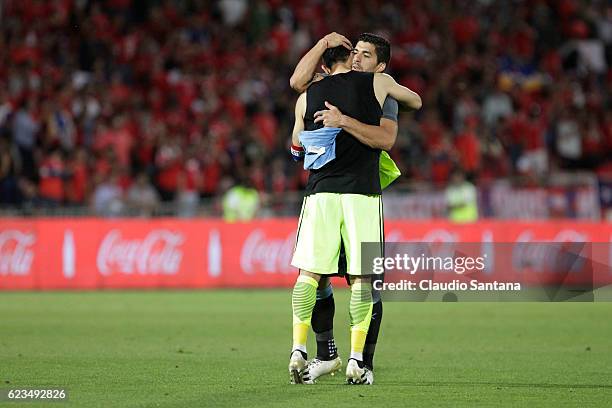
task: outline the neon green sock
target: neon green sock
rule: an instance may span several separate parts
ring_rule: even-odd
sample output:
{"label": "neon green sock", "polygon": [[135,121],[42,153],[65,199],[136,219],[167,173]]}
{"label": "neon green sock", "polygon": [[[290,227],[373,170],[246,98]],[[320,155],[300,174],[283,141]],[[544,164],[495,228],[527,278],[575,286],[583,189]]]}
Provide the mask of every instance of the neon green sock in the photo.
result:
{"label": "neon green sock", "polygon": [[313,278],[304,275],[300,275],[297,280],[292,293],[293,325],[293,350],[298,349],[305,350],[308,331],[310,326],[313,309],[316,301],[316,293],[318,282]]}
{"label": "neon green sock", "polygon": [[349,310],[351,326],[351,353],[362,353],[364,348],[366,338],[370,323],[372,312],[372,296],[371,294],[372,288],[370,283],[356,282],[351,287],[350,309]]}

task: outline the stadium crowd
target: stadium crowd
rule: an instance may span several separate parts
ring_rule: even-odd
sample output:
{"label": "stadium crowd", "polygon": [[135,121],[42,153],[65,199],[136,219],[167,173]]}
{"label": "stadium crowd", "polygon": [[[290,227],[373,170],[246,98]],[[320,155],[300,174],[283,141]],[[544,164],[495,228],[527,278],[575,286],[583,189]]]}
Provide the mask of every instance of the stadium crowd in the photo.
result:
{"label": "stadium crowd", "polygon": [[393,56],[388,73],[423,97],[423,109],[416,114],[400,114],[398,139],[391,153],[403,172],[403,183],[424,182],[443,188],[454,168],[460,167],[477,184],[504,177],[518,178],[534,184],[544,181],[553,171],[581,169],[604,173],[612,168],[612,8],[607,1],[550,0],[518,1],[467,0],[460,1],[424,0],[384,1],[251,0],[189,1],[140,0],[6,0],[0,3],[0,206],[31,206],[90,205],[98,214],[127,205],[151,213],[160,202],[196,203],[203,197],[218,197],[238,180],[270,196],[301,190],[308,175],[290,160],[288,150],[296,94],[289,88],[289,78],[300,56],[327,32],[337,31],[352,39],[365,30],[381,34],[391,40]]}

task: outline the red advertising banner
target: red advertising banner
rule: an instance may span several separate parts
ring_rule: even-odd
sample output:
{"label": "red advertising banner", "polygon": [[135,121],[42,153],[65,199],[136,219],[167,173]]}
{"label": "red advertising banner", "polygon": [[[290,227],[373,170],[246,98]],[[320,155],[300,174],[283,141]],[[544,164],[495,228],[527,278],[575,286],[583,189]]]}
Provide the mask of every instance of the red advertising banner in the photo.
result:
{"label": "red advertising banner", "polygon": [[[259,287],[285,287],[293,285],[297,270],[290,265],[294,244],[297,219],[283,219],[261,220],[245,223],[226,223],[217,219],[178,220],[174,219],[126,220],[105,220],[90,218],[69,219],[0,219],[0,290],[40,289],[169,288]],[[566,221],[526,222],[512,221],[484,221],[472,224],[457,225],[442,221],[389,221],[385,223],[386,242],[468,242],[491,243],[568,242],[599,242],[605,253],[598,254],[602,264],[609,265],[612,258],[612,224]]]}

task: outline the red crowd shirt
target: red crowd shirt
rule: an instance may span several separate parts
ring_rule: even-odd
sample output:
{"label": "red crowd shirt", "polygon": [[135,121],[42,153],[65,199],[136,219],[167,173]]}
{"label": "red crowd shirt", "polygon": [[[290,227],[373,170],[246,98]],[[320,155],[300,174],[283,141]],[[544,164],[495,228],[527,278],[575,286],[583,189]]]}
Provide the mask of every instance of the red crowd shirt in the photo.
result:
{"label": "red crowd shirt", "polygon": [[69,184],[69,201],[76,203],[84,203],[86,198],[88,180],[89,176],[86,164],[80,162],[76,162],[72,164],[72,177]]}
{"label": "red crowd shirt", "polygon": [[457,136],[455,142],[455,146],[459,153],[460,157],[460,162],[464,170],[469,172],[477,170],[480,165],[480,144],[476,135],[472,132],[466,132]]}
{"label": "red crowd shirt", "polygon": [[40,176],[39,187],[39,193],[40,197],[58,201],[62,201],[64,197],[64,189],[62,177],[64,170],[64,164],[60,158],[51,156],[44,159],[39,171]]}

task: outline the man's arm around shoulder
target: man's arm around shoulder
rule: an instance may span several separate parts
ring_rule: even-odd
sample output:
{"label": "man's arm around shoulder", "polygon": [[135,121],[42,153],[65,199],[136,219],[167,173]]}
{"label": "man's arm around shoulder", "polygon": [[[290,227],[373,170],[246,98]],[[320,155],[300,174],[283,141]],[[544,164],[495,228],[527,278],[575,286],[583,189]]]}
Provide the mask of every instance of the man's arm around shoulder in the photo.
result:
{"label": "man's arm around shoulder", "polygon": [[422,106],[422,101],[420,96],[416,93],[408,88],[397,83],[394,78],[387,74],[383,73],[376,73],[374,76],[374,88],[376,97],[381,105],[387,95],[391,96],[398,101],[398,103],[405,107],[414,110],[419,110]]}

